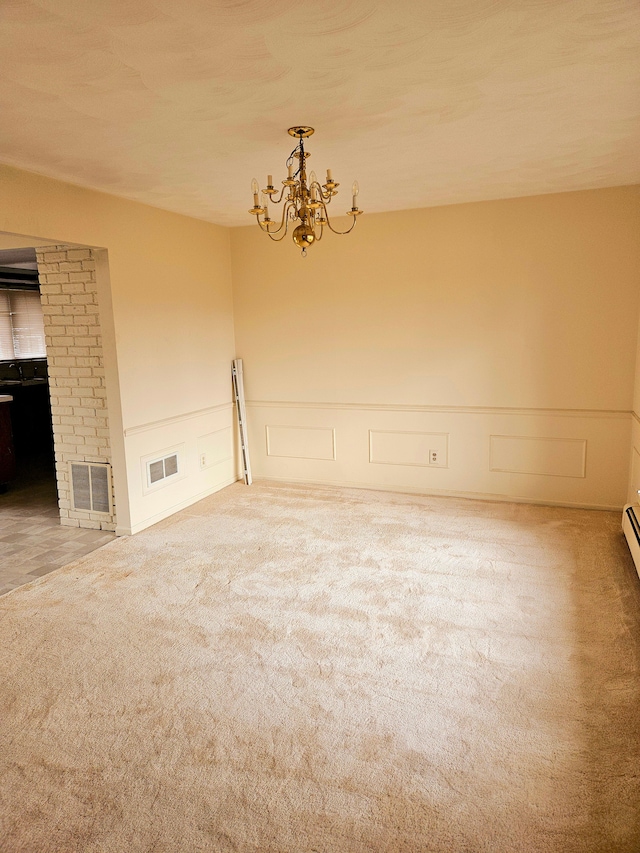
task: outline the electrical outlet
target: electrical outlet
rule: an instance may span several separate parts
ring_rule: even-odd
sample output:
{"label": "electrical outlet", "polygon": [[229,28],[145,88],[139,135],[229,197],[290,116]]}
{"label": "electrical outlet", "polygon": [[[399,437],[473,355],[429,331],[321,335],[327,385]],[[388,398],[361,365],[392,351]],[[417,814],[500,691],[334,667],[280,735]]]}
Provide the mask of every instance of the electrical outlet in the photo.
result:
{"label": "electrical outlet", "polygon": [[429,452],[429,465],[440,465],[440,455],[438,450],[432,449]]}
{"label": "electrical outlet", "polygon": [[206,467],[206,453],[202,453],[200,456],[200,467],[202,468]]}

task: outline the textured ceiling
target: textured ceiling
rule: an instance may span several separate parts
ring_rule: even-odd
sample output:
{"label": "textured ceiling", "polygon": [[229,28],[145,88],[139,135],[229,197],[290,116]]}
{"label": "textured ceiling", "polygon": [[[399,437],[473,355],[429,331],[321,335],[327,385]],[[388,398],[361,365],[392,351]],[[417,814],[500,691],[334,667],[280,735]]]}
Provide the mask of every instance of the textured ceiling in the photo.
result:
{"label": "textured ceiling", "polygon": [[325,0],[314,3],[282,0],[1,0],[0,161],[226,225],[251,224],[249,182],[255,174],[263,185],[268,171],[279,181],[285,176],[284,160],[294,145],[285,130],[292,124],[313,124],[310,166],[322,175],[328,165],[344,186],[359,178],[361,206],[368,212],[640,182],[640,3],[636,0]]}

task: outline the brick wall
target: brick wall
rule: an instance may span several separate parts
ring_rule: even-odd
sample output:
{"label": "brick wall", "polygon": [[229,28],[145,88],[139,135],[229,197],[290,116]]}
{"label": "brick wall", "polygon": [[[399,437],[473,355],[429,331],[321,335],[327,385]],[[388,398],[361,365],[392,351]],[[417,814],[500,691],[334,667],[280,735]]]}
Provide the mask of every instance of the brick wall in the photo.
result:
{"label": "brick wall", "polygon": [[102,344],[94,258],[91,249],[79,249],[60,245],[36,250],[44,321],[53,426],[56,472],[61,524],[75,527],[116,530],[115,497],[113,497],[113,515],[74,510],[71,503],[70,462],[75,461],[111,463],[111,455]]}

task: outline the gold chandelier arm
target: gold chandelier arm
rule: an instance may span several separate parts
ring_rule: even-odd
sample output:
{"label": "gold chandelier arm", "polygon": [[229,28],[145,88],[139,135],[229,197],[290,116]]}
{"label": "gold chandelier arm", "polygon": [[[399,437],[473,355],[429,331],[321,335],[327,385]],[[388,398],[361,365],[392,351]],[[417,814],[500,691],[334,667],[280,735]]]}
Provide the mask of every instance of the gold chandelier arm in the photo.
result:
{"label": "gold chandelier arm", "polygon": [[317,180],[310,183],[308,188],[310,193],[312,186],[316,188],[317,194],[317,198],[320,202],[327,199],[330,198],[330,194],[325,193],[324,189],[318,180]]}
{"label": "gold chandelier arm", "polygon": [[285,228],[284,232],[278,237],[274,236],[274,234],[267,232],[270,239],[275,242],[280,242],[286,237],[287,233],[287,229]]}
{"label": "gold chandelier arm", "polygon": [[283,186],[278,199],[275,199],[273,195],[270,196],[270,203],[276,204],[280,204],[284,199],[285,191],[289,188],[284,186]]}
{"label": "gold chandelier arm", "polygon": [[261,227],[267,234],[271,235],[280,233],[284,226],[284,233],[286,234],[288,224],[287,217],[288,210],[289,210],[291,205],[287,202],[283,208],[281,221],[277,228],[271,228],[268,226],[272,223],[268,222],[266,228],[264,223],[258,220]]}
{"label": "gold chandelier arm", "polygon": [[[291,210],[292,206],[291,202],[287,201],[282,209],[282,218],[277,228],[269,228],[269,223],[265,229],[264,222],[258,221],[262,230],[266,232],[272,240],[275,240],[278,244],[286,234],[289,227],[289,211]],[[282,237],[278,237],[272,236],[279,233],[283,231]]]}
{"label": "gold chandelier arm", "polygon": [[[288,232],[288,217],[283,217],[283,222],[279,228],[274,232],[266,231],[270,239],[275,242],[281,242],[286,236]],[[282,232],[280,236],[274,236],[279,233]]]}
{"label": "gold chandelier arm", "polygon": [[338,235],[347,235],[352,231],[355,226],[358,217],[354,215],[352,224],[348,230],[344,231],[339,231],[333,228],[331,224],[328,212],[325,206],[325,213],[327,220],[327,225],[332,232]]}

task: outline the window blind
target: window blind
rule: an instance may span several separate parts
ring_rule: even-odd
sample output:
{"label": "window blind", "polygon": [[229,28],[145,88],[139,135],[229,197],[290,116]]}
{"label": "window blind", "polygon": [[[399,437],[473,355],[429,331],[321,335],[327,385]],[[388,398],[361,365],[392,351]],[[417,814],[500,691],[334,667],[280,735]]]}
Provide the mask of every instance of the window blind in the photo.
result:
{"label": "window blind", "polygon": [[14,358],[14,352],[9,293],[8,291],[0,291],[0,359],[9,359]]}
{"label": "window blind", "polygon": [[39,293],[19,290],[0,291],[0,360],[39,358],[46,356],[43,316]]}

